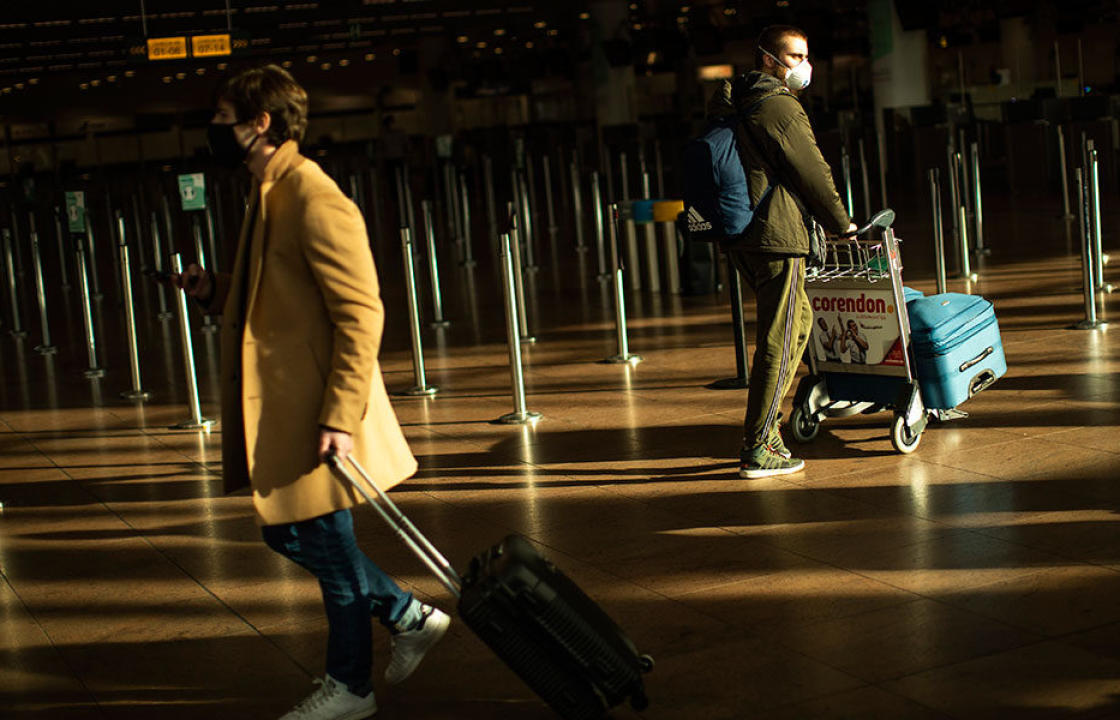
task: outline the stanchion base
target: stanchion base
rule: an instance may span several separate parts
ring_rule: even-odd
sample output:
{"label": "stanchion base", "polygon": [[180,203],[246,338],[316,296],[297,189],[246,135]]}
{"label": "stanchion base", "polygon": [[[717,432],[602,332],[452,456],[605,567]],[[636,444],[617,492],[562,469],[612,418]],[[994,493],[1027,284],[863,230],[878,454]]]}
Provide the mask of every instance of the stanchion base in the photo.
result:
{"label": "stanchion base", "polygon": [[104,294],[102,293],[95,293],[91,295],[91,299],[96,301],[100,301],[104,299]]}
{"label": "stanchion base", "polygon": [[597,274],[596,279],[602,284],[606,283],[612,279],[612,273],[604,273],[602,274]]}
{"label": "stanchion base", "polygon": [[429,323],[429,327],[439,329],[446,328],[450,326],[450,321],[446,320],[442,320],[440,321],[434,321]]}
{"label": "stanchion base", "polygon": [[540,265],[533,264],[535,265],[527,265],[524,269],[528,272],[536,273],[540,271]]}
{"label": "stanchion base", "polygon": [[178,430],[209,430],[215,423],[215,421],[210,419],[203,418],[197,423],[192,420],[188,420],[171,426],[169,429]]}
{"label": "stanchion base", "polygon": [[172,319],[175,316],[169,312],[162,312],[157,315],[158,320],[164,321]]}
{"label": "stanchion base", "polygon": [[53,355],[57,353],[57,346],[51,345],[39,345],[35,346],[34,350],[38,353],[45,356],[48,355]]}
{"label": "stanchion base", "polygon": [[1101,258],[1102,265],[1106,265],[1109,263],[1110,259],[1110,255],[1106,253],[1102,253]]}
{"label": "stanchion base", "polygon": [[1108,323],[1106,321],[1098,320],[1095,321],[1083,320],[1070,327],[1070,329],[1085,330],[1092,330],[1107,327]]}
{"label": "stanchion base", "polygon": [[140,390],[138,391],[128,391],[119,393],[121,398],[137,401],[148,400],[151,396],[151,392]]}
{"label": "stanchion base", "polygon": [[469,268],[473,268],[477,266],[477,261],[472,259],[473,260],[468,260],[460,262],[461,267]]}
{"label": "stanchion base", "polygon": [[419,396],[433,396],[439,392],[438,386],[428,385],[423,386],[415,386],[406,390],[393,392],[392,394],[398,396],[408,396],[412,397]]}
{"label": "stanchion base", "polygon": [[978,273],[972,272],[966,275],[962,273],[959,273],[952,276],[952,279],[962,280],[966,280],[972,282],[977,282],[979,278]]}
{"label": "stanchion base", "polygon": [[84,371],[83,374],[85,378],[92,379],[101,378],[105,376],[105,370],[100,368],[92,368]]}
{"label": "stanchion base", "polygon": [[740,377],[731,377],[714,381],[704,386],[708,389],[719,390],[744,389],[748,388],[749,384],[748,378]]}
{"label": "stanchion base", "polygon": [[984,257],[991,256],[991,249],[987,247],[979,248],[975,251],[978,255],[986,256]]}
{"label": "stanchion base", "polygon": [[1114,290],[1114,285],[1107,283],[1097,287],[1097,292],[1107,294],[1111,294]]}
{"label": "stanchion base", "polygon": [[24,330],[13,330],[8,332],[10,336],[16,338],[22,338],[26,337],[28,333]]}
{"label": "stanchion base", "polygon": [[625,355],[617,354],[604,359],[602,362],[608,364],[622,364],[637,365],[643,361],[642,355],[630,353]]}
{"label": "stanchion base", "polygon": [[500,417],[493,422],[497,424],[535,424],[543,417],[540,413],[529,411],[524,412],[515,412],[509,413]]}
{"label": "stanchion base", "polygon": [[214,323],[209,324],[204,324],[201,328],[202,331],[209,334],[212,334],[216,332],[220,329],[220,325]]}
{"label": "stanchion base", "polygon": [[579,246],[581,245],[577,245],[575,249],[578,253],[583,254],[589,251],[589,246],[585,245]]}

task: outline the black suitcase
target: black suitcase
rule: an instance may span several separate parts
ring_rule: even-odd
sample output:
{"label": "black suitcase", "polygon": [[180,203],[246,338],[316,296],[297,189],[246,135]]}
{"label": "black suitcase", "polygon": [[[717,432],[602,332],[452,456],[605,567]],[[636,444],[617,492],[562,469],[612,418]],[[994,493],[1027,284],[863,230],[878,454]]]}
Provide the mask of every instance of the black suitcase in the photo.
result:
{"label": "black suitcase", "polygon": [[331,465],[375,508],[385,521],[458,599],[458,616],[559,715],[567,720],[597,720],[628,698],[637,711],[648,706],[641,675],[654,667],[649,655],[640,655],[628,637],[594,601],[523,538],[514,534],[473,558],[465,577],[460,578],[447,561],[374,483],[353,457],[350,462],[385,505],[379,504],[364,485],[355,480],[336,457],[331,457]]}

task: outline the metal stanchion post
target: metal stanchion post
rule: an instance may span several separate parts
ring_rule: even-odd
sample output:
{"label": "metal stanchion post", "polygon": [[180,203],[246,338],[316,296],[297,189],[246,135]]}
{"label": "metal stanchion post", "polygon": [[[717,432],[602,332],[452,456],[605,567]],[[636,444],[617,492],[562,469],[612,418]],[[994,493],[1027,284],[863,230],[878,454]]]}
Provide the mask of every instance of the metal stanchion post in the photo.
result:
{"label": "metal stanchion post", "polygon": [[408,224],[410,228],[417,228],[415,213],[415,206],[412,193],[409,168],[406,163],[403,167],[404,196],[406,204],[406,209],[408,220]]}
{"label": "metal stanchion post", "polygon": [[[670,294],[677,295],[681,294],[681,276],[679,268],[679,247],[675,216],[671,222],[659,216],[659,203],[654,203],[655,213],[655,220],[662,228],[662,245],[666,277],[666,283]],[[647,249],[656,245],[654,224],[645,225],[646,241]],[[643,173],[643,193],[647,200],[651,198],[648,175]],[[651,255],[651,262],[657,262],[656,255]],[[656,287],[649,288],[656,291]]]}
{"label": "metal stanchion post", "polygon": [[88,252],[88,272],[92,291],[91,298],[94,300],[99,300],[103,298],[98,277],[96,255],[96,248],[90,215],[88,211],[85,214],[85,224]]}
{"label": "metal stanchion post", "polygon": [[59,269],[62,283],[61,286],[64,290],[68,290],[71,286],[67,269],[65,245],[65,236],[63,228],[62,211],[60,207],[54,205],[53,212],[59,261]]}
{"label": "metal stanchion post", "polygon": [[[209,429],[215,421],[203,417],[201,413],[195,364],[186,297],[185,292],[179,291],[176,295],[176,302],[185,371],[186,376],[190,418],[170,427],[174,429],[194,430]],[[172,253],[171,258],[171,273],[182,274],[182,266],[180,253]]]}
{"label": "metal stanchion post", "polygon": [[952,226],[952,236],[954,244],[958,242],[960,235],[958,208],[960,204],[959,195],[959,177],[956,170],[955,159],[956,158],[952,144],[952,134],[950,131],[950,144],[947,151],[947,172],[949,183],[949,192],[952,211],[950,214]]}
{"label": "metal stanchion post", "polygon": [[654,140],[655,170],[657,185],[657,191],[658,197],[664,197],[665,193],[664,188],[664,178],[662,156],[661,146],[659,140]]}
{"label": "metal stanchion post", "polygon": [[138,194],[132,194],[130,203],[131,209],[132,223],[134,231],[136,254],[142,272],[148,268],[145,258],[143,239],[143,230],[141,218],[140,201]]}
{"label": "metal stanchion post", "polygon": [[29,233],[31,242],[32,256],[37,295],[37,299],[41,325],[42,343],[34,348],[36,352],[46,356],[56,353],[57,349],[51,342],[50,330],[48,316],[38,234],[34,222],[34,218],[32,214]]}
{"label": "metal stanchion post", "polygon": [[132,386],[131,390],[120,393],[121,397],[133,400],[147,400],[151,394],[142,389],[137,338],[130,269],[129,249],[125,239],[124,218],[118,213],[117,218],[120,236],[119,250],[122,272],[122,288],[124,304]]}
{"label": "metal stanchion post", "polygon": [[[218,242],[213,215],[209,201],[203,211],[203,216],[205,220],[208,241],[209,253],[209,264],[208,269],[213,273],[219,272],[219,261]],[[216,199],[218,194],[214,193]]]}
{"label": "metal stanchion post", "polygon": [[745,329],[745,321],[743,311],[743,295],[741,279],[738,270],[732,261],[729,252],[727,256],[728,270],[728,278],[731,304],[732,322],[735,346],[736,376],[715,381],[707,385],[708,389],[740,389],[747,388],[749,384],[748,350]]}
{"label": "metal stanchion post", "polygon": [[1062,193],[1063,213],[1063,218],[1069,220],[1074,217],[1071,211],[1070,204],[1070,198],[1068,176],[1068,168],[1066,150],[1066,145],[1062,126],[1057,124],[1058,149],[1060,172],[1060,181]]}
{"label": "metal stanchion post", "polygon": [[970,280],[975,280],[976,276],[972,273],[970,265],[970,251],[968,239],[967,219],[966,208],[961,196],[959,182],[961,162],[961,153],[952,153],[950,167],[952,193],[954,202],[953,213],[955,220],[959,250],[960,276]]}
{"label": "metal stanchion post", "polygon": [[460,204],[462,215],[462,238],[464,253],[462,264],[465,267],[475,267],[477,263],[473,256],[473,240],[472,236],[470,202],[468,186],[465,174],[459,174],[458,179],[459,192],[461,199]]}
{"label": "metal stanchion post", "polygon": [[941,199],[940,173],[938,168],[933,168],[929,170],[934,242],[934,254],[936,271],[937,293],[941,294],[946,292],[947,286],[945,262],[944,239]]}
{"label": "metal stanchion post", "polygon": [[75,256],[77,273],[80,286],[84,327],[86,339],[89,368],[83,373],[85,377],[92,379],[103,377],[105,373],[98,363],[91,305],[91,291],[86,259],[86,255],[81,236],[75,236],[76,246]]}
{"label": "metal stanchion post", "polygon": [[1075,169],[1076,196],[1078,203],[1078,216],[1082,255],[1082,267],[1083,275],[1085,319],[1072,327],[1075,329],[1097,329],[1106,324],[1099,320],[1097,315],[1092,244],[1089,216],[1091,211],[1089,193],[1081,167]]}
{"label": "metal stanchion post", "polygon": [[394,394],[409,396],[430,396],[438,393],[438,387],[427,384],[423,355],[420,325],[419,307],[416,284],[412,232],[406,225],[400,228],[407,295],[411,336],[412,353],[415,385],[411,388]]}
{"label": "metal stanchion post", "polygon": [[598,170],[591,173],[591,188],[596,237],[596,244],[599,272],[597,276],[601,282],[605,282],[610,276],[607,266],[603,221],[603,209]]}
{"label": "metal stanchion post", "polygon": [[498,236],[497,225],[496,197],[494,189],[492,160],[489,155],[484,155],[482,159],[485,194],[485,198],[487,206],[487,218],[489,226],[489,237],[491,241]]}
{"label": "metal stanchion post", "polygon": [[429,325],[435,328],[443,328],[450,325],[443,315],[441,286],[439,272],[437,250],[435,235],[434,220],[431,201],[426,199],[421,202],[422,213],[425,229],[429,270],[431,285],[433,309],[433,320]]}
{"label": "metal stanchion post", "polygon": [[522,267],[522,253],[520,245],[519,221],[516,212],[516,206],[512,203],[508,203],[507,210],[510,219],[509,226],[509,233],[513,259],[515,300],[518,312],[518,323],[521,343],[533,343],[537,340],[531,333],[529,329],[527,310],[524,288],[524,271]]}
{"label": "metal stanchion post", "polygon": [[515,174],[515,180],[518,184],[518,195],[520,199],[522,215],[524,219],[523,223],[524,233],[523,240],[525,248],[525,259],[527,263],[526,269],[531,272],[537,272],[539,268],[536,255],[531,206],[531,196],[524,174]]}
{"label": "metal stanchion post", "polygon": [[861,173],[861,179],[863,194],[865,218],[871,218],[871,203],[869,177],[866,158],[864,137],[861,136],[858,140],[858,150]]}
{"label": "metal stanchion post", "polygon": [[880,188],[881,207],[885,208],[889,207],[887,196],[887,150],[884,125],[885,125],[882,115],[882,110],[876,120],[876,141]]}
{"label": "metal stanchion post", "polygon": [[977,253],[985,255],[990,254],[990,250],[985,244],[983,230],[983,210],[981,185],[979,147],[978,142],[973,142],[970,147],[971,153],[972,181],[972,187],[974,198],[975,244]]}
{"label": "metal stanchion post", "polygon": [[519,274],[514,267],[518,251],[514,248],[510,232],[500,235],[500,262],[502,270],[502,286],[506,317],[507,335],[514,406],[514,411],[498,418],[497,422],[503,424],[531,424],[536,422],[542,417],[539,413],[528,411],[526,407],[520,340],[523,330],[519,325],[519,310],[516,306],[516,280]]}
{"label": "metal stanchion post", "polygon": [[620,262],[618,235],[619,209],[617,203],[611,203],[608,210],[609,214],[609,230],[610,254],[614,277],[613,292],[617,346],[617,353],[605,359],[605,363],[634,365],[642,362],[642,357],[629,351],[627,334],[624,279],[624,272]]}
{"label": "metal stanchion post", "polygon": [[[526,202],[527,210],[529,214],[531,223],[531,227],[536,228],[540,226],[540,218],[539,207],[536,202],[538,196],[532,155],[527,153],[525,157],[525,181],[527,185]],[[539,235],[534,232],[532,236],[536,239]]]}
{"label": "metal stanchion post", "polygon": [[15,272],[19,277],[23,277],[25,273],[25,267],[22,252],[22,244],[20,234],[20,225],[17,212],[14,203],[9,208],[9,214],[11,222],[11,231],[13,239],[14,260]]}
{"label": "metal stanchion post", "polygon": [[398,164],[394,169],[395,180],[397,192],[397,199],[399,223],[400,227],[410,227],[407,206],[407,202],[404,187],[404,180],[402,167]]}
{"label": "metal stanchion post", "polygon": [[[211,271],[209,260],[205,257],[200,218],[196,214],[192,214],[191,221],[193,238],[197,257],[198,265],[204,269]],[[219,326],[211,320],[209,314],[204,314],[202,328],[203,332],[212,333],[218,330]]]}
{"label": "metal stanchion post", "polygon": [[17,273],[13,251],[12,236],[9,229],[5,228],[2,231],[5,257],[6,271],[8,281],[12,322],[11,336],[19,338],[25,337],[28,333],[22,328],[17,281]]}
{"label": "metal stanchion post", "polygon": [[575,157],[569,165],[571,178],[572,203],[574,218],[574,225],[576,241],[576,248],[577,252],[587,252],[588,247],[585,243],[584,232],[584,221],[579,169]]}
{"label": "metal stanchion post", "polygon": [[1096,281],[1096,290],[1100,292],[1111,293],[1113,289],[1112,285],[1104,282],[1103,277],[1103,267],[1106,261],[1102,248],[1102,224],[1098,151],[1093,148],[1090,152],[1090,170],[1089,187],[1092,210],[1092,254],[1094,265],[1094,277]]}
{"label": "metal stanchion post", "polygon": [[851,162],[847,139],[846,137],[842,147],[842,171],[845,190],[845,198],[846,206],[849,216],[854,217],[854,207],[851,172]]}
{"label": "metal stanchion post", "polygon": [[[160,272],[164,270],[164,259],[163,251],[161,247],[161,238],[157,213],[152,211],[150,217],[150,222],[153,250],[153,266],[156,271]],[[168,310],[166,298],[166,293],[163,283],[157,284],[157,295],[159,302],[159,310],[158,319],[163,320],[167,320],[172,317],[172,313]]]}
{"label": "metal stanchion post", "polygon": [[542,167],[546,207],[546,212],[550,237],[554,238],[558,230],[556,223],[553,193],[551,170],[550,153],[545,153],[542,158]]}

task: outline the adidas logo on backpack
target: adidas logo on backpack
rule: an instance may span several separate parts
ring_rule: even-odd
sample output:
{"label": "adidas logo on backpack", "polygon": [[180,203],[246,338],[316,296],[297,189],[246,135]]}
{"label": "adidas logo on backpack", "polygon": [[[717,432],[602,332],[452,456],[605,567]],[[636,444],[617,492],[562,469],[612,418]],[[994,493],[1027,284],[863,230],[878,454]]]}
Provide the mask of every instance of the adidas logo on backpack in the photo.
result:
{"label": "adidas logo on backpack", "polygon": [[687,218],[689,232],[694,233],[711,231],[713,226],[711,222],[707,221],[697,210],[695,207],[690,207]]}

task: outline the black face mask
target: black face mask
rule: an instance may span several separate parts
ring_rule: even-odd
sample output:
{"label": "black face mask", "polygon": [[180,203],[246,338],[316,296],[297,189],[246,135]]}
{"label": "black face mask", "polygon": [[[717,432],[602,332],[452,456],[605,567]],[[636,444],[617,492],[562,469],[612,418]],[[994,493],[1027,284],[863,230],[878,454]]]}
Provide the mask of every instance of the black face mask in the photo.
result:
{"label": "black face mask", "polygon": [[218,164],[231,169],[235,169],[243,163],[256,139],[247,147],[241,146],[233,129],[237,123],[229,124],[210,123],[207,129],[207,139],[211,154]]}

